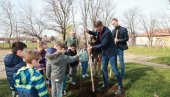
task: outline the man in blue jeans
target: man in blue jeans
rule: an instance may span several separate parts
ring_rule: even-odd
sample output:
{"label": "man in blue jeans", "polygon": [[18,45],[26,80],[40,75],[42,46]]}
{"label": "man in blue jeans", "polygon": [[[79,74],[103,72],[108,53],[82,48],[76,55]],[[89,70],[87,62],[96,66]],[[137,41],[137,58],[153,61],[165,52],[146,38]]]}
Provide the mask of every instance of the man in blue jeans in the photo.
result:
{"label": "man in blue jeans", "polygon": [[114,40],[116,45],[117,51],[117,56],[119,57],[119,61],[121,66],[121,73],[122,79],[124,79],[125,73],[124,57],[124,50],[127,50],[128,48],[127,42],[129,39],[128,32],[126,28],[120,26],[118,21],[119,20],[115,18],[112,20],[112,24],[115,28],[115,30],[114,28],[112,32]]}
{"label": "man in blue jeans", "polygon": [[116,76],[118,83],[118,90],[114,93],[117,94],[122,94],[123,90],[123,88],[122,79],[117,67],[117,59],[116,52],[117,54],[116,48],[115,46],[113,37],[111,32],[107,27],[103,26],[102,22],[101,21],[97,21],[95,25],[97,32],[93,32],[88,30],[87,28],[86,31],[86,32],[94,36],[97,36],[97,42],[99,43],[91,47],[88,47],[88,50],[97,49],[101,49],[102,53],[102,69],[104,85],[103,87],[97,89],[97,92],[103,92],[107,91],[108,87],[109,89],[108,71],[108,64],[110,60],[112,70],[113,70]]}

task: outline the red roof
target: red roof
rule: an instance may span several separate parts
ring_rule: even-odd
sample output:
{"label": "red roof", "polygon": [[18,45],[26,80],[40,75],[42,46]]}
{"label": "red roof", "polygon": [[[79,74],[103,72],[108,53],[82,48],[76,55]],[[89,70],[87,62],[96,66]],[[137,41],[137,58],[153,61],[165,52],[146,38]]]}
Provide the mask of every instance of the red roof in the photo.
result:
{"label": "red roof", "polygon": [[148,33],[146,32],[139,34],[138,37],[147,37],[149,33],[150,34],[151,33],[153,37],[159,37],[166,36],[170,36],[170,28],[166,28],[168,29],[155,29],[155,31],[153,33],[149,32]]}

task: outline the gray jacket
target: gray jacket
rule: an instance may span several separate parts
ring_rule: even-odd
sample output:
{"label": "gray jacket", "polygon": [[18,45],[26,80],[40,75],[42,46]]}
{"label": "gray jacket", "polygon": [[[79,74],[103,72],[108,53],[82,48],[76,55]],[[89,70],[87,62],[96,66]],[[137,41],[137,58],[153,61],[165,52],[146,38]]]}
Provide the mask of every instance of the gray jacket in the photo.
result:
{"label": "gray jacket", "polygon": [[53,80],[51,81],[61,82],[63,81],[65,74],[66,70],[66,66],[70,63],[71,63],[77,60],[78,58],[78,56],[68,56],[64,54],[57,52],[53,53],[55,54],[46,54],[47,63],[46,70],[46,74],[47,78]]}

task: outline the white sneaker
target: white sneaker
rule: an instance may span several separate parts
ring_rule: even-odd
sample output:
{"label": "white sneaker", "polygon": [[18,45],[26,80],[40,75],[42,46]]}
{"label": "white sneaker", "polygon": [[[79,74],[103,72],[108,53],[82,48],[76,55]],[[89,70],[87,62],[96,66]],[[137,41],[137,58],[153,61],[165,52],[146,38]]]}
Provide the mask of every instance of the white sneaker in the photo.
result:
{"label": "white sneaker", "polygon": [[63,96],[66,96],[66,90],[63,90],[62,93]]}
{"label": "white sneaker", "polygon": [[82,78],[85,78],[86,76],[87,75],[82,75]]}
{"label": "white sneaker", "polygon": [[72,82],[71,81],[72,85],[76,85],[76,83],[74,82]]}
{"label": "white sneaker", "polygon": [[89,75],[87,74],[84,76],[89,77]]}

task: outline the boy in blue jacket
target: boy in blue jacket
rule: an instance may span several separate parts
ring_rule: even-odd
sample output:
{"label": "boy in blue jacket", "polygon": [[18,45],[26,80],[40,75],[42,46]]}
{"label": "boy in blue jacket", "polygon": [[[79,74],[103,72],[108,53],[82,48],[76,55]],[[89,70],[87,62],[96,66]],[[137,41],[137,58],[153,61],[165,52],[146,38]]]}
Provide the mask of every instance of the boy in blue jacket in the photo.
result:
{"label": "boy in blue jacket", "polygon": [[38,52],[34,51],[29,51],[26,53],[25,60],[25,61],[27,65],[25,68],[25,66],[18,70],[18,72],[14,74],[15,86],[18,92],[19,97],[49,97],[49,95],[47,87],[45,83],[45,81],[44,76],[34,67],[37,67],[39,65],[39,61],[41,57],[41,56]]}
{"label": "boy in blue jacket", "polygon": [[6,55],[4,59],[5,69],[7,77],[8,83],[9,83],[9,87],[12,93],[12,97],[16,97],[17,95],[17,91],[14,85],[15,82],[13,78],[13,74],[17,72],[19,68],[20,68],[26,65],[27,64],[23,61],[23,57],[26,51],[27,45],[21,42],[15,42],[12,44],[12,48],[11,51],[12,49],[12,54],[10,54]]}

